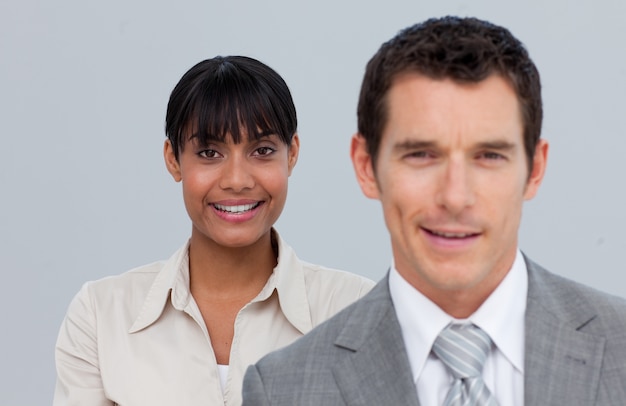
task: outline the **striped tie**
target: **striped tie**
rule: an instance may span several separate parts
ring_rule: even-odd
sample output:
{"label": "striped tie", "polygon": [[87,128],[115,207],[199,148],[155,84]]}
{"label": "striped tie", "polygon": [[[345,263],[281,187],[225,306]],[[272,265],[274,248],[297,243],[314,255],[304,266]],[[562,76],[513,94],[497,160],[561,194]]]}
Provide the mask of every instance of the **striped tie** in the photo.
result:
{"label": "striped tie", "polygon": [[491,348],[492,342],[488,335],[478,327],[474,325],[457,325],[448,325],[439,335],[433,346],[433,352],[439,358],[454,377],[452,386],[445,399],[444,406],[498,406],[497,402],[486,386],[482,377],[482,371],[487,355]]}

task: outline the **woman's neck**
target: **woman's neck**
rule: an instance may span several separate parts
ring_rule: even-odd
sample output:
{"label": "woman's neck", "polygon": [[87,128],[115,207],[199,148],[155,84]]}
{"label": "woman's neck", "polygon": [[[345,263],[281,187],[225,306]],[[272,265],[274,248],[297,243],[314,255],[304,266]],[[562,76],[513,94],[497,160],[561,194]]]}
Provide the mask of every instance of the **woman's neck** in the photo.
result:
{"label": "woman's neck", "polygon": [[225,247],[217,244],[213,241],[193,234],[190,241],[189,254],[190,287],[192,294],[197,300],[202,297],[210,297],[214,300],[224,299],[229,300],[255,295],[260,291],[267,281],[277,263],[277,253],[272,242],[271,231],[252,245],[244,247]]}

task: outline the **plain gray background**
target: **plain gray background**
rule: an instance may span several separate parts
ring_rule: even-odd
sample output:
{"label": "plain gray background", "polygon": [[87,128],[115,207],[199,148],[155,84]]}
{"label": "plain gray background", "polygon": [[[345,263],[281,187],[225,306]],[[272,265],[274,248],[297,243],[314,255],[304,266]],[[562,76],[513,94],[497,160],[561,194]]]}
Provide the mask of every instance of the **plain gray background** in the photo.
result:
{"label": "plain gray background", "polygon": [[492,0],[452,1],[268,1],[56,0],[0,0],[0,126],[2,133],[0,232],[0,261],[2,268],[0,372],[1,405],[50,405],[55,379],[53,351],[56,334],[68,304],[82,283],[169,256],[189,236],[190,226],[182,201],[179,184],[173,183],[162,161],[164,113],[169,93],[182,74],[196,62],[216,55],[241,54],[256,57],[276,69],[290,85],[298,110],[301,156],[290,182],[290,196],[277,228],[303,259],[380,279],[391,258],[379,203],[363,197],[355,181],[348,155],[349,140],[356,127],[356,101],[365,64],[380,45],[400,29],[429,17],[449,14],[478,16],[508,27],[527,46],[543,77],[545,112],[543,134],[551,143],[547,176],[538,197],[525,207],[520,247],[533,258],[555,272],[618,295],[626,296],[623,256],[626,246],[626,197],[622,176],[626,171],[624,113],[626,109],[626,3],[620,0],[603,0],[575,3],[561,0],[510,2]]}

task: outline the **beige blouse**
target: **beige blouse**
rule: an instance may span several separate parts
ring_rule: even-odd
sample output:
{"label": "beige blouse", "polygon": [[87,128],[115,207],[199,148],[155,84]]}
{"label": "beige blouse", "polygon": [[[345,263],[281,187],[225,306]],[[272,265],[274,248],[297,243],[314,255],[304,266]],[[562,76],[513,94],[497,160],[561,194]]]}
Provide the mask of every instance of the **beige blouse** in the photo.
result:
{"label": "beige blouse", "polygon": [[167,260],[143,266],[120,275],[86,283],[71,303],[61,327],[55,350],[57,377],[54,406],[94,406],[98,405],[147,406],[240,405],[243,375],[247,367],[269,352],[289,344],[370,290],[374,283],[363,277],[306,263],[298,259],[293,250],[276,234],[279,246],[278,264],[259,295],[240,310],[236,318],[226,387],[222,393],[217,365],[203,318],[189,290],[188,243]]}

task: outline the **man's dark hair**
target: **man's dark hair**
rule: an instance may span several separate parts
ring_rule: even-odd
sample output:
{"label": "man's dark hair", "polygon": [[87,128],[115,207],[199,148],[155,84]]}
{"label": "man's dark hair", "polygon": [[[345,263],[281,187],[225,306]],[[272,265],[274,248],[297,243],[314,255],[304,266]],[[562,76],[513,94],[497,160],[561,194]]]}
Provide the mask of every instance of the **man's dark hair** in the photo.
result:
{"label": "man's dark hair", "polygon": [[386,97],[395,78],[403,73],[414,72],[433,79],[451,79],[460,83],[474,83],[482,81],[492,74],[499,74],[512,85],[517,95],[521,109],[525,153],[531,170],[536,146],[540,136],[542,119],[541,83],[538,71],[524,46],[505,28],[474,18],[448,17],[430,19],[402,30],[394,38],[383,44],[368,63],[362,84],[358,106],[358,131],[364,138],[375,169],[375,165],[383,131],[388,117]]}
{"label": "man's dark hair", "polygon": [[218,56],[198,63],[186,72],[172,91],[167,108],[165,130],[167,136],[171,143],[177,160],[187,140],[193,138],[201,145],[206,145],[214,140],[224,141],[229,135],[235,143],[241,142],[242,134],[247,134],[248,139],[255,139],[275,133],[286,145],[290,145],[297,128],[296,110],[288,86],[279,74],[263,63],[252,58],[241,56]]}

